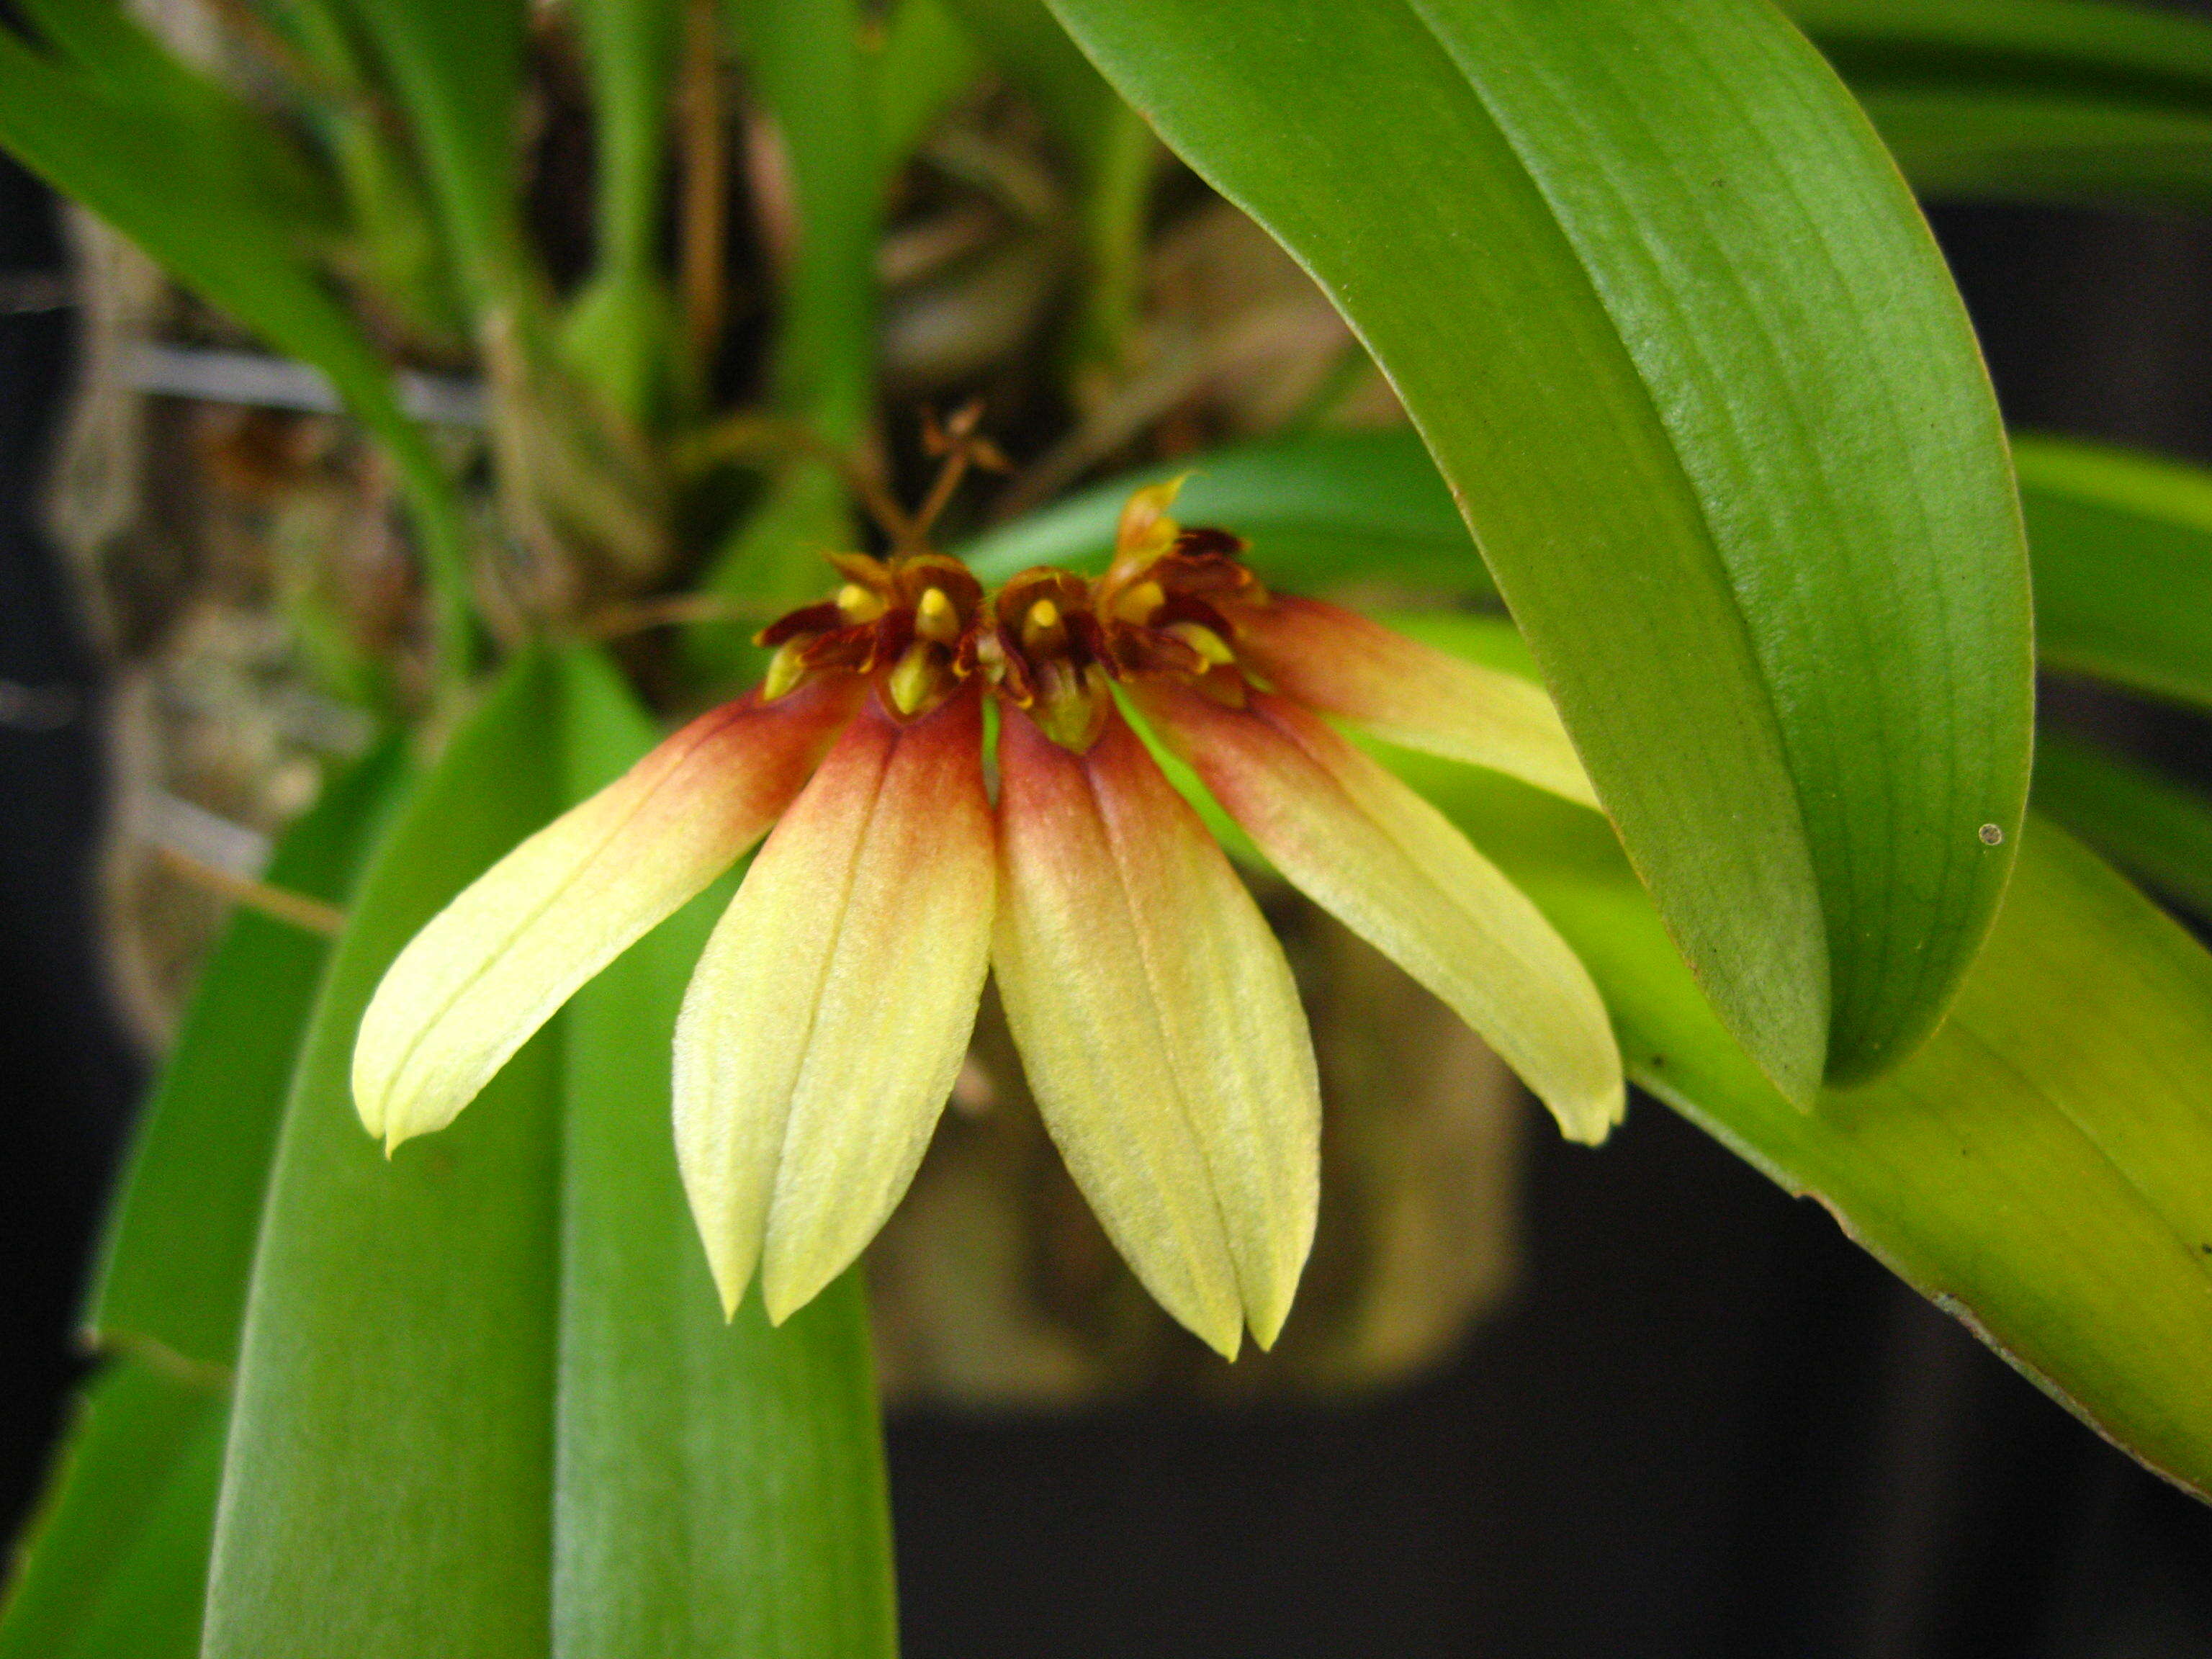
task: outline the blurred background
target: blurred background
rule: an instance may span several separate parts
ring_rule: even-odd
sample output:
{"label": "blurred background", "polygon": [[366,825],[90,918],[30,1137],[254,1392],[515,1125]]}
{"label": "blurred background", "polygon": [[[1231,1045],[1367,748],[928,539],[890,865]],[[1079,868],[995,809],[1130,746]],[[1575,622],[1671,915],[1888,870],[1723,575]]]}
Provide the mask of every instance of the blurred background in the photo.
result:
{"label": "blurred background", "polygon": [[[1661,1106],[1644,1099],[1601,1153],[1565,1146],[1529,1111],[1503,1302],[1421,1380],[1330,1404],[1197,1405],[1180,1391],[1060,1413],[898,1407],[889,1441],[909,1659],[1106,1656],[2000,1655],[2138,1659],[2212,1653],[2212,1514],[2136,1468],[1845,1241],[1818,1207],[1793,1200]],[[70,1340],[88,1247],[149,1059],[100,942],[101,861],[114,821],[110,676],[59,556],[38,528],[81,324],[58,218],[43,191],[0,161],[0,1528],[11,1535],[34,1496],[81,1361]],[[2157,216],[1984,208],[1936,215],[2014,425],[2112,440],[2212,463],[2212,226]],[[2212,787],[2212,728],[2184,715],[2053,684],[2045,708]]]}

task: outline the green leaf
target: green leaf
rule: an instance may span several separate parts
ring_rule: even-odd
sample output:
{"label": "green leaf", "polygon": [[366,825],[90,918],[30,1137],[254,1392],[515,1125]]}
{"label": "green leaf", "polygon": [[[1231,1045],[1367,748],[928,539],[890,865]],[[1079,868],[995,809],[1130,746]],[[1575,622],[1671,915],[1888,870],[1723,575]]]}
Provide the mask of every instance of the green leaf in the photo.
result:
{"label": "green leaf", "polygon": [[410,124],[413,137],[463,280],[478,309],[486,311],[532,302],[520,228],[519,147],[527,6],[522,0],[347,0],[347,8],[370,43]]}
{"label": "green leaf", "polygon": [[655,269],[672,100],[683,32],[683,0],[575,0],[574,8],[592,88],[598,187],[596,224],[599,269],[647,274]]}
{"label": "green leaf", "polygon": [[[2212,1488],[2212,957],[2060,830],[2033,823],[2002,915],[1945,1024],[1916,1057],[1877,1085],[1826,1097],[1819,1113],[1795,1111],[1748,1063],[1707,1012],[1607,830],[1595,817],[1499,777],[1413,756],[1389,757],[1532,896],[1583,957],[1613,1012],[1632,1076],[1792,1192],[1817,1198],[1855,1239],[1920,1291],[1950,1310],[2081,1416],[2146,1462],[2202,1496]],[[1509,669],[1527,658],[1505,626],[1445,617],[1407,626],[1433,642]]]}
{"label": "green leaf", "polygon": [[2141,765],[2062,732],[2045,733],[2038,744],[2033,801],[2039,812],[2085,839],[2117,864],[2205,919],[2212,921],[2212,800]]}
{"label": "green leaf", "polygon": [[614,965],[519,1054],[453,1127],[382,1158],[356,1119],[347,1087],[354,1030],[371,988],[400,945],[453,891],[563,804],[614,775],[651,741],[651,726],[601,659],[532,653],[514,665],[433,770],[373,862],[319,1004],[280,1142],[248,1311],[209,1599],[209,1656],[289,1651],[299,1630],[345,1655],[769,1652],[832,1659],[890,1652],[893,1626],[885,1502],[862,1305],[849,1280],[776,1333],[751,1316],[725,1326],[681,1195],[668,1126],[667,1060],[675,1009],[712,905],[694,906]]}
{"label": "green leaf", "polygon": [[1416,435],[1407,429],[1318,433],[1231,448],[1118,477],[992,532],[959,550],[982,580],[994,585],[1035,564],[1052,564],[1091,571],[1103,570],[1112,549],[1118,515],[1133,489],[1188,472],[1175,512],[1186,524],[1220,526],[1248,539],[1249,561],[1267,580],[1309,592],[1349,580],[1379,580],[1461,596],[1491,592],[1490,583],[1447,487]]}
{"label": "green leaf", "polygon": [[[100,1343],[152,1352],[171,1368],[221,1376],[233,1364],[269,1168],[288,1085],[330,946],[325,939],[249,909],[236,910],[202,974],[142,1123],[111,1217],[86,1324]],[[404,748],[392,739],[331,783],[316,805],[283,839],[267,873],[273,885],[337,904],[345,902],[362,858],[405,777]]]}
{"label": "green leaf", "polygon": [[2119,449],[2051,438],[2021,436],[2014,443],[2033,556],[2039,654],[2044,666],[2109,679],[2134,690],[2203,707],[2212,707],[2212,477],[2202,470]]}
{"label": "green leaf", "polygon": [[881,209],[874,122],[856,0],[729,0],[731,15],[782,143],[789,169],[795,237],[787,272],[776,363],[778,400],[833,444],[850,445],[872,414],[876,302],[873,260]]}
{"label": "green leaf", "polygon": [[975,82],[981,72],[980,60],[942,0],[902,0],[890,12],[870,70],[878,173],[885,186],[906,163],[946,106]]}
{"label": "green leaf", "polygon": [[1783,8],[1855,83],[1863,81],[1921,84],[2039,86],[2074,94],[2212,110],[2212,27],[2178,11],[2104,0],[1783,0]]}
{"label": "green leaf", "polygon": [[[856,1273],[848,1274],[780,1331],[769,1330],[755,1297],[726,1325],[677,1174],[667,1112],[672,1031],[684,985],[732,884],[723,882],[578,993],[563,1018],[567,1101],[556,1467],[556,1625],[561,1651],[596,1655],[774,1655],[861,1659],[896,1650],[887,1512],[863,1300]],[[612,780],[656,735],[601,658],[578,655],[565,663],[568,787],[580,796]]]}
{"label": "green leaf", "polygon": [[2212,27],[2189,16],[2100,0],[1790,0],[1785,7],[1845,76],[1917,190],[1925,196],[2201,207],[2212,198]]}
{"label": "green leaf", "polygon": [[196,1659],[226,1413],[222,1391],[179,1381],[135,1359],[112,1364],[88,1387],[40,1513],[33,1518],[0,1620],[0,1659]]}
{"label": "green leaf", "polygon": [[1770,8],[1745,0],[1658,6],[1628,0],[1055,0],[1055,9],[1094,61],[1202,175],[1270,229],[1317,277],[1391,377],[1454,489],[1644,879],[1723,1018],[1793,1097],[1808,1098],[1819,1075],[1863,1079],[1901,1060],[1937,1023],[1996,911],[2027,789],[2031,698],[2027,572],[1996,410],[1961,307],[1903,185],[1830,70]]}
{"label": "green leaf", "polygon": [[552,814],[560,802],[558,681],[548,660],[534,654],[514,664],[417,791],[369,866],[316,1007],[278,1144],[246,1312],[206,1614],[209,1659],[286,1652],[309,1630],[325,1650],[372,1659],[439,1652],[542,1656],[548,1650],[558,1222],[559,1052],[554,1034],[531,1042],[453,1128],[385,1158],[358,1123],[348,1080],[359,1013],[392,956],[464,884]]}
{"label": "green leaf", "polygon": [[2212,114],[2135,104],[2001,90],[1875,87],[1856,88],[1862,104],[1918,194],[1926,198],[1979,199],[2086,205],[2120,204],[2198,210],[2212,204]]}

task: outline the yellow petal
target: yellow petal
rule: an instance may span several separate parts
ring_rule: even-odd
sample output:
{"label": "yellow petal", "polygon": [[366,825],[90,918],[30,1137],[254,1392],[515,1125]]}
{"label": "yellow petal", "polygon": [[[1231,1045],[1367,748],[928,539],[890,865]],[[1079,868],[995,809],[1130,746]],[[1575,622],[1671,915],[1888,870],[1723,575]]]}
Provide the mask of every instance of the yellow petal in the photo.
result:
{"label": "yellow petal", "polygon": [[1609,1019],[1585,968],[1534,905],[1425,800],[1311,714],[1279,696],[1255,694],[1246,710],[1231,709],[1176,686],[1156,684],[1142,688],[1139,700],[1167,744],[1191,764],[1222,806],[1290,880],[1391,957],[1484,1036],[1551,1109],[1569,1139],[1601,1142],[1626,1109],[1621,1063]]}
{"label": "yellow petal", "polygon": [[1312,1242],[1318,1191],[1319,1101],[1313,1055],[1296,988],[1279,945],[1219,849],[1116,711],[1097,742],[1080,757],[1046,738],[1025,716],[1010,710],[1001,721],[1000,823],[1002,898],[993,957],[1011,1027],[1040,1109],[1073,1174],[1124,1257],[1161,1304],[1221,1353],[1234,1358],[1244,1323],[1265,1347],[1281,1328]]}
{"label": "yellow petal", "polygon": [[749,697],[702,715],[657,746],[623,777],[525,841],[461,893],[415,936],[386,971],[362,1019],[352,1066],[356,1104],[366,1127],[388,1146],[447,1125],[580,985],[696,893],[757,840],[794,795],[853,705],[851,693],[824,685],[765,706]]}
{"label": "yellow petal", "polygon": [[1581,804],[1596,807],[1598,801],[1551,701],[1540,688],[1518,677],[1463,662],[1339,606],[1279,596],[1267,606],[1238,614],[1238,648],[1243,659],[1285,696],[1313,709],[1361,725],[1381,738],[1403,746],[1506,773]]}
{"label": "yellow petal", "polygon": [[910,1182],[965,1055],[988,963],[996,875],[990,811],[982,778],[980,697],[971,690],[905,727],[872,702],[857,717],[762,849],[702,957],[678,1018],[673,1075],[678,1151],[686,1188],[726,1310],[733,1312],[757,1264],[768,1316],[779,1323],[846,1267],[873,1237]]}

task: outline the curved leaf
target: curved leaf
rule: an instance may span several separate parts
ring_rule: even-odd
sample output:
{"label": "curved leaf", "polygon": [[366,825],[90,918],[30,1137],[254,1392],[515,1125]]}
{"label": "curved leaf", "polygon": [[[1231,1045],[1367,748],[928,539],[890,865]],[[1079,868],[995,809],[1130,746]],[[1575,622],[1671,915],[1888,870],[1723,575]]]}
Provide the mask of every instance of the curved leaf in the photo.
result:
{"label": "curved leaf", "polygon": [[2212,800],[2147,768],[2063,733],[2047,733],[2039,740],[2033,799],[2038,811],[2094,845],[2109,859],[2205,920],[2212,921]]}
{"label": "curved leaf", "polygon": [[1866,1077],[1898,1062],[1935,1026],[1996,910],[2026,792],[2031,696],[2027,568],[1995,408],[1958,300],[1902,184],[1826,65],[1768,7],[1739,0],[1657,7],[1624,0],[1054,0],[1056,11],[1105,74],[1207,179],[1261,221],[1316,275],[1393,379],[1456,495],[1644,880],[1723,1018],[1793,1097],[1808,1098],[1819,1075]]}
{"label": "curved leaf", "polygon": [[[1792,1192],[1817,1198],[1858,1243],[1983,1337],[2081,1416],[2150,1466],[2202,1496],[2212,1489],[2212,956],[2060,830],[2032,823],[2004,908],[1946,1024],[1915,1058],[1879,1084],[1826,1097],[1817,1114],[1796,1112],[1746,1061],[1703,1006],[1612,839],[1595,817],[1478,769],[1394,754],[1395,763],[1529,893],[1581,953],[1612,1009],[1632,1076]],[[1494,666],[1527,668],[1525,653],[1504,625],[1443,618],[1407,630]]]}
{"label": "curved leaf", "polygon": [[2109,447],[2024,435],[2014,442],[2033,559],[2039,655],[2045,666],[2110,679],[2136,690],[2212,708],[2212,474],[2180,464]]}

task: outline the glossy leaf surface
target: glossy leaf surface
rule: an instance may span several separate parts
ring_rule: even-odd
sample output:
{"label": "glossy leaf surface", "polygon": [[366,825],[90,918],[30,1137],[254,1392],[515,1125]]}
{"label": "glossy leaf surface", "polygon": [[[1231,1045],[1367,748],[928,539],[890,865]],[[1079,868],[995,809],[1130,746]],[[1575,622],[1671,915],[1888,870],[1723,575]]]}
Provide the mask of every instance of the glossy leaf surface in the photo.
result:
{"label": "glossy leaf surface", "polygon": [[330,1650],[396,1658],[430,1648],[486,1656],[544,1654],[549,1638],[554,1359],[557,1291],[558,1040],[543,1036],[523,1051],[452,1131],[407,1147],[388,1162],[358,1125],[347,1085],[356,1024],[382,969],[414,931],[494,858],[551,816],[560,803],[557,681],[545,659],[532,657],[511,670],[419,789],[368,870],[309,1030],[278,1145],[247,1309],[210,1588],[206,1650],[211,1659],[283,1651],[301,1630],[316,1630]]}
{"label": "glossy leaf surface", "polygon": [[2108,447],[2038,437],[2021,437],[2014,447],[2033,556],[2039,655],[2045,666],[2109,679],[2134,690],[2202,706],[2212,706],[2212,476],[2199,469]]}
{"label": "glossy leaf surface", "polygon": [[[2160,1471],[2199,1493],[2212,1491],[2212,1407],[2202,1383],[2212,1363],[2212,956],[2060,830],[2033,823],[2004,909],[1945,1027],[1890,1079],[1826,1098],[1815,1114],[1795,1111],[1745,1060],[1705,1008],[1603,824],[1593,816],[1476,769],[1395,755],[1391,758],[1534,898],[1582,954],[1612,1008],[1632,1075],[1791,1191],[1817,1198],[1859,1243],[1975,1330],[2100,1430]],[[1503,626],[1446,618],[1410,627],[1433,642],[1506,668],[1525,654]]]}
{"label": "glossy leaf surface", "polygon": [[1267,227],[1320,280],[1393,380],[1455,491],[1645,881],[1723,1018],[1793,1096],[1807,1097],[1820,1073],[1863,1078],[1901,1060],[1938,1021],[1996,905],[2026,790],[2030,706],[2027,576],[1996,411],[1956,295],[1896,173],[1827,67],[1769,8],[1728,0],[1657,8],[1626,0],[1230,1],[1056,0],[1055,9],[1093,60],[1200,173]]}

